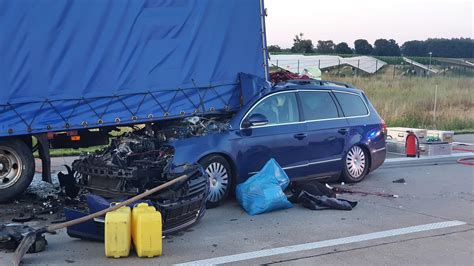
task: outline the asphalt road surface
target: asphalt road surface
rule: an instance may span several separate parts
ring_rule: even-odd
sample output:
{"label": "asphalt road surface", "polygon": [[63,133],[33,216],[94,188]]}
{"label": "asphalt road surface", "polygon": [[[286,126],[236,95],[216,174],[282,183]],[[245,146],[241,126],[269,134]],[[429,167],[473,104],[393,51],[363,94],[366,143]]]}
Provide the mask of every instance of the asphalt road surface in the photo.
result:
{"label": "asphalt road surface", "polygon": [[[169,264],[218,264],[222,263],[245,264],[315,265],[319,264],[334,265],[384,264],[391,265],[409,264],[474,265],[474,167],[456,164],[430,166],[390,168],[376,170],[361,183],[354,185],[353,189],[375,192],[382,192],[399,195],[399,199],[368,195],[344,194],[339,197],[358,201],[359,205],[351,211],[340,211],[334,210],[312,211],[297,205],[290,209],[254,216],[247,215],[234,200],[216,209],[209,210],[201,222],[186,232],[163,240],[163,257],[148,259],[139,258],[132,252],[130,257],[119,259],[105,259],[103,244],[69,238],[63,230],[56,235],[47,235],[49,244],[46,251],[36,254],[27,254],[23,260],[24,264],[53,265],[57,264],[94,265],[119,264],[128,265]],[[0,253],[0,265],[8,265],[11,254]],[[391,182],[404,177],[406,184]]]}

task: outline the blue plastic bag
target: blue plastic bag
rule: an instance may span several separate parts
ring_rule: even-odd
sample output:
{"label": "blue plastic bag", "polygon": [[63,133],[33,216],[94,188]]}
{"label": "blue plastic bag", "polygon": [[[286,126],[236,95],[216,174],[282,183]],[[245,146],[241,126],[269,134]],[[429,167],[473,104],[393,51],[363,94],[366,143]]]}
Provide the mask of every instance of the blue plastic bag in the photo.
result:
{"label": "blue plastic bag", "polygon": [[274,159],[270,159],[260,171],[251,177],[245,182],[237,186],[236,191],[236,197],[239,203],[249,215],[255,215],[276,210],[291,208],[292,204],[288,201],[286,195],[282,192],[289,185],[289,179],[284,171]]}

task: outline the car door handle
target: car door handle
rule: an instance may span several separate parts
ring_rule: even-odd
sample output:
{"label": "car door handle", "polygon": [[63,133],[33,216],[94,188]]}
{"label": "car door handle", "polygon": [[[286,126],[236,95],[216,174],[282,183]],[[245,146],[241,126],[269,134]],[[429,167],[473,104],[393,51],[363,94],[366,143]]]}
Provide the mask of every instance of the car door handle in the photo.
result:
{"label": "car door handle", "polygon": [[339,133],[345,135],[348,131],[348,129],[346,128],[342,128],[338,130]]}
{"label": "car door handle", "polygon": [[303,133],[299,133],[294,135],[295,138],[300,140],[304,139],[307,135],[308,134]]}

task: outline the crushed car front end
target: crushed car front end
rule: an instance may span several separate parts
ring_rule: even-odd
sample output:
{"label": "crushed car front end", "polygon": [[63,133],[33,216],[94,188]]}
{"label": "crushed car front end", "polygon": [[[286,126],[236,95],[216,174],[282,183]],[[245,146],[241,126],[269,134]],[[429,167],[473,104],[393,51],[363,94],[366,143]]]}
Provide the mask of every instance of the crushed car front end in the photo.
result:
{"label": "crushed car front end", "polygon": [[201,219],[205,212],[206,201],[209,190],[209,181],[201,166],[192,162],[180,165],[173,165],[174,148],[161,138],[157,136],[151,127],[142,129],[113,139],[110,145],[93,153],[83,155],[80,159],[73,162],[73,169],[75,177],[81,187],[96,195],[103,197],[111,201],[115,201],[130,197],[171,180],[185,174],[190,177],[184,182],[176,184],[147,198],[161,212],[163,220],[163,234],[169,235],[194,225]]}

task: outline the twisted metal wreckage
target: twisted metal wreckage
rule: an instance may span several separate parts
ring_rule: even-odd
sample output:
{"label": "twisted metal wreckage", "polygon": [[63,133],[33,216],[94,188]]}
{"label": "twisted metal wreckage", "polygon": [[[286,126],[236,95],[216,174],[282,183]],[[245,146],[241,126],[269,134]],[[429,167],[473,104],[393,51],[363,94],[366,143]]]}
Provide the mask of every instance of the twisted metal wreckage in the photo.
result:
{"label": "twisted metal wreckage", "polygon": [[84,154],[72,163],[72,170],[69,175],[73,180],[77,180],[78,186],[87,190],[96,195],[112,200],[116,200],[135,195],[155,186],[162,184],[183,174],[190,176],[186,182],[171,187],[148,198],[162,213],[164,224],[163,230],[166,235],[186,228],[198,222],[205,212],[206,203],[209,187],[209,180],[201,166],[194,162],[182,165],[173,165],[173,159],[175,151],[171,143],[172,141],[222,132],[228,130],[227,120],[222,118],[209,118],[193,116],[177,120],[167,121],[157,124],[147,125],[132,132],[126,133],[120,137],[112,139],[110,145],[93,153]]}

